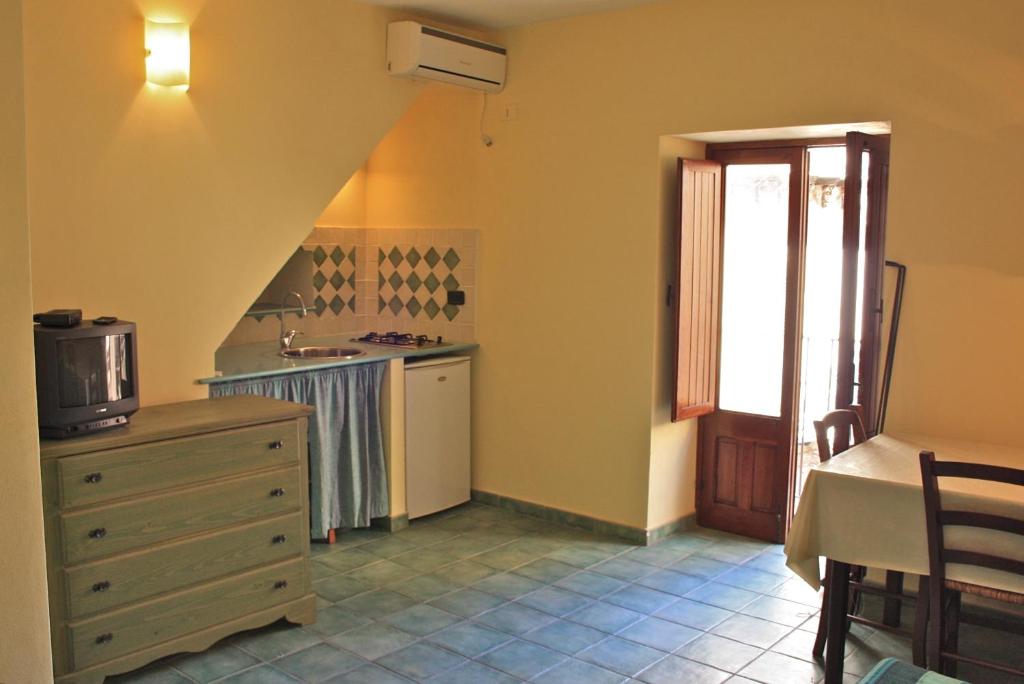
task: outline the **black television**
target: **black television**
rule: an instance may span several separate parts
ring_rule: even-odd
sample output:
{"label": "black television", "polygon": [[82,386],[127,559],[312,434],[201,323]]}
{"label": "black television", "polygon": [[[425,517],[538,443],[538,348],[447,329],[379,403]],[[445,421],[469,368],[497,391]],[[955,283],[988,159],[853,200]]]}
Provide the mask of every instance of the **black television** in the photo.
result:
{"label": "black television", "polygon": [[124,321],[102,324],[87,320],[71,327],[52,327],[36,324],[34,330],[38,415],[41,437],[61,439],[127,425],[128,419],[139,407],[135,323]]}

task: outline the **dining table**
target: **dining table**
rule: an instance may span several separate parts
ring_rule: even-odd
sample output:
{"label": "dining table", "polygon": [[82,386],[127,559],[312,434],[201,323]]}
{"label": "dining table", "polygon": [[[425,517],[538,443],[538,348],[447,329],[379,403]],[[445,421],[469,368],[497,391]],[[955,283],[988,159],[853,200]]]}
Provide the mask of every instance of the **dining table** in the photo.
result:
{"label": "dining table", "polygon": [[[1024,448],[942,437],[885,432],[852,447],[809,470],[785,545],[788,567],[816,590],[822,585],[822,557],[833,562],[833,571],[830,575],[828,629],[825,657],[826,684],[841,684],[847,625],[848,577],[851,564],[923,576],[929,575],[929,557],[919,452],[932,450],[939,461],[961,461],[1024,469]],[[958,478],[944,478],[940,483],[944,507],[1024,518],[1024,500],[1017,486]],[[968,550],[993,552],[1024,561],[1024,547],[1005,533],[956,526],[946,530],[946,545]],[[1024,578],[1008,573],[974,566],[948,565],[946,578],[1024,594]]]}

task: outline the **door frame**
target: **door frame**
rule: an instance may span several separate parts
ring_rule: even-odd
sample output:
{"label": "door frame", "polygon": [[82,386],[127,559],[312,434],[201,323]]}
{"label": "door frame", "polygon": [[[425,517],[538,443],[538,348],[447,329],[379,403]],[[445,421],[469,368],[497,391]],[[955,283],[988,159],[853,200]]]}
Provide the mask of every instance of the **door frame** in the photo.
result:
{"label": "door frame", "polygon": [[[846,147],[848,169],[845,196],[857,198],[855,211],[850,202],[844,203],[844,212],[856,213],[858,231],[861,202],[868,201],[865,235],[864,284],[859,365],[856,378],[852,372],[853,363],[844,372],[840,356],[840,375],[845,375],[846,390],[837,386],[836,408],[844,408],[853,401],[853,387],[859,387],[857,399],[865,405],[867,432],[872,436],[877,430],[877,405],[881,323],[881,302],[884,267],[884,243],[888,190],[890,136],[852,132],[843,137],[757,141],[708,144],[705,159],[722,163],[721,203],[723,252],[718,274],[719,280],[727,256],[724,252],[725,190],[729,163],[777,163],[788,155],[800,155],[799,174],[792,174],[790,180],[790,229],[787,268],[786,324],[784,347],[783,404],[780,408],[789,423],[786,455],[775,474],[774,483],[785,482],[786,488],[774,537],[776,541],[785,541],[794,512],[797,475],[796,451],[802,329],[803,296],[805,273],[808,201],[808,149],[815,147]],[[722,411],[719,407],[719,392],[716,385],[713,411],[699,418],[696,504],[699,520],[707,488],[710,462],[705,456],[708,452],[709,429]],[[844,225],[844,290],[852,287],[853,300],[845,303],[841,318],[842,332],[852,337],[856,308],[857,249],[852,250],[852,271],[850,267],[849,237]],[[871,154],[867,183],[867,197],[861,197],[862,164],[860,154],[849,154],[853,146]],[[764,529],[754,530],[747,528],[740,533],[767,537]],[[721,332],[720,328],[716,344],[719,362],[721,351]],[[719,321],[722,314],[722,300],[717,301]],[[853,347],[849,343],[845,352],[852,359]]]}

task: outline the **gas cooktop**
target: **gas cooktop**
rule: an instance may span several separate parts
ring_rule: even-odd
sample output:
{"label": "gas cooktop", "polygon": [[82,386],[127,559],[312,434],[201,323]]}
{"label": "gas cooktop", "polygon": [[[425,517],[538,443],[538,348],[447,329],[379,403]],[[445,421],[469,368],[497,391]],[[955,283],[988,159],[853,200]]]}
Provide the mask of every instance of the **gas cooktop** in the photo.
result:
{"label": "gas cooktop", "polygon": [[414,335],[410,333],[387,332],[382,334],[371,332],[366,335],[353,339],[353,341],[396,347],[419,348],[433,348],[449,346],[449,342],[444,342],[441,336],[432,339],[425,335]]}

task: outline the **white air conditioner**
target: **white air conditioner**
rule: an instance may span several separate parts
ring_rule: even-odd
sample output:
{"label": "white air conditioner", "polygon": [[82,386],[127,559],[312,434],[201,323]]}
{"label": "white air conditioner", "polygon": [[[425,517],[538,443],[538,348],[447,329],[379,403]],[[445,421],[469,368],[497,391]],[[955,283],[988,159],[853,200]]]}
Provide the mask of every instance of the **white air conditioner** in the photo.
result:
{"label": "white air conditioner", "polygon": [[387,52],[387,68],[390,75],[436,80],[490,92],[499,92],[504,86],[506,70],[506,52],[505,48],[410,21],[391,22],[388,27]]}

